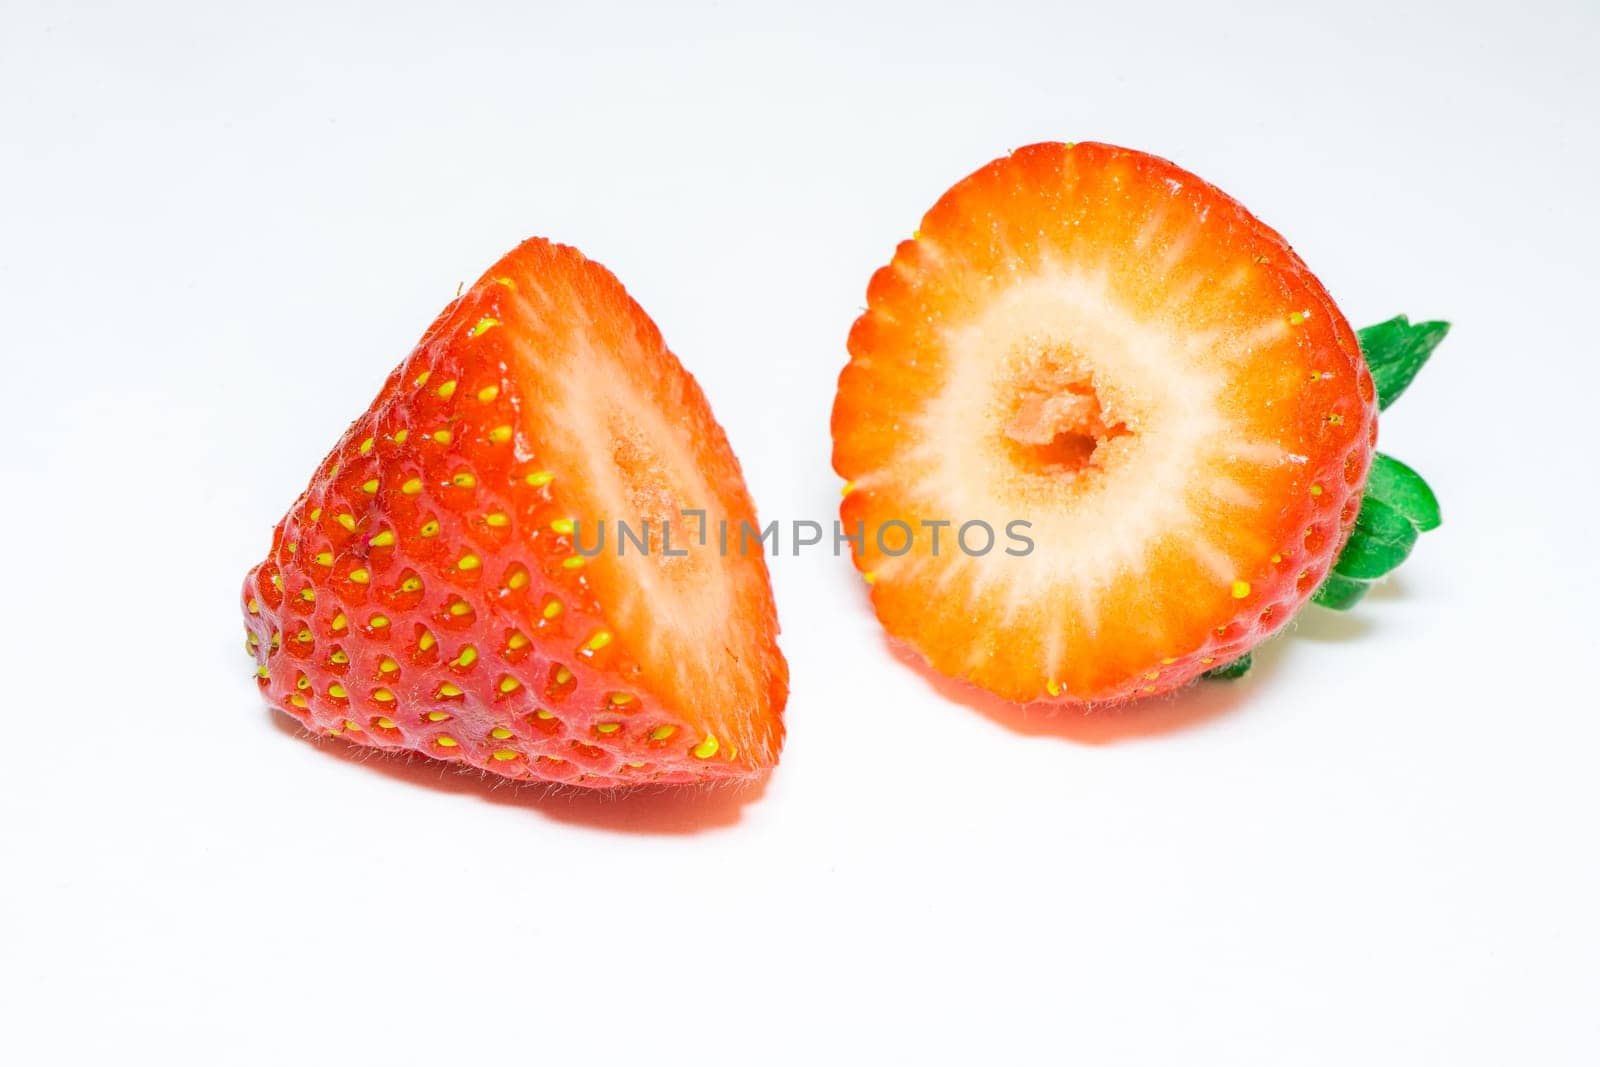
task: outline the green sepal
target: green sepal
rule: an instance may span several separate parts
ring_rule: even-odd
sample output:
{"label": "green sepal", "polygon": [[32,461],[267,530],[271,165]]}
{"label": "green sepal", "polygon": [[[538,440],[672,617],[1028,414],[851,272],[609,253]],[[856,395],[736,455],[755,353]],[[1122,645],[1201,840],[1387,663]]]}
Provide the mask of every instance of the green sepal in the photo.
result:
{"label": "green sepal", "polygon": [[1247,652],[1230,663],[1204,672],[1203,678],[1213,680],[1230,680],[1239,678],[1245,674],[1251,669],[1253,662],[1252,653]]}
{"label": "green sepal", "polygon": [[1312,597],[1312,602],[1320,606],[1334,610],[1343,611],[1348,610],[1361,600],[1371,588],[1371,582],[1344,577],[1336,573],[1330,573]]}
{"label": "green sepal", "polygon": [[1366,487],[1366,494],[1375,497],[1403,515],[1421,531],[1426,532],[1437,528],[1441,522],[1439,503],[1430,486],[1417,472],[1405,464],[1383,453],[1374,453]]}
{"label": "green sepal", "polygon": [[1405,515],[1372,494],[1363,498],[1359,514],[1349,539],[1334,565],[1334,573],[1347,578],[1373,580],[1382,577],[1399,566],[1409,555],[1419,535],[1418,528]]}
{"label": "green sepal", "polygon": [[1385,410],[1403,393],[1450,329],[1450,324],[1441,320],[1412,324],[1404,314],[1391,319],[1358,331],[1359,344],[1375,382],[1380,408]]}

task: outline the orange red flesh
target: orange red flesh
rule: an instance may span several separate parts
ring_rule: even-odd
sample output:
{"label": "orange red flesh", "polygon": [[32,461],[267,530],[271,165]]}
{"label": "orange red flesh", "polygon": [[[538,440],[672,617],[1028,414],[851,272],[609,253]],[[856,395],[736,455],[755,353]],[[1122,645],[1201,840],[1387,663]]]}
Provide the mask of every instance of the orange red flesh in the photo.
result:
{"label": "orange red flesh", "polygon": [[[854,562],[872,578],[871,601],[883,625],[938,670],[1018,702],[1110,703],[1168,691],[1240,655],[1283,625],[1320,584],[1354,520],[1377,428],[1373,386],[1352,331],[1326,291],[1280,236],[1215,187],[1159,158],[1102,144],[1032,145],[988,164],[947,192],[869,284],[867,309],[853,327],[833,413],[834,467],[849,483],[841,520],[869,532]],[[890,521],[983,521],[998,531],[1021,519],[1035,548],[1027,554],[940,552],[922,535],[903,556],[884,553],[870,532]]]}

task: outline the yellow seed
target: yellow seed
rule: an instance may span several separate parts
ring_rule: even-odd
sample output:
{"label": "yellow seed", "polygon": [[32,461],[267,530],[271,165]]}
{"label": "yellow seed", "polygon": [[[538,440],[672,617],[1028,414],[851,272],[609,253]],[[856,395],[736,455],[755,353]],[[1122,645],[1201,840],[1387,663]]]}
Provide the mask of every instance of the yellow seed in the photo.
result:
{"label": "yellow seed", "polygon": [[633,694],[624,692],[616,692],[609,695],[609,702],[614,706],[623,706],[633,702],[635,698]]}
{"label": "yellow seed", "polygon": [[555,598],[550,598],[543,607],[542,613],[545,619],[553,619],[560,615],[563,609],[561,601]]}
{"label": "yellow seed", "polygon": [[492,754],[493,759],[500,761],[506,761],[513,760],[519,757],[520,753],[509,749],[495,750]]}
{"label": "yellow seed", "polygon": [[698,759],[708,759],[715,755],[719,748],[719,744],[714,735],[708,734],[705,739],[692,749],[692,754]]}
{"label": "yellow seed", "polygon": [[365,456],[371,452],[375,443],[374,438],[369,436],[360,443],[359,450],[360,455]]}
{"label": "yellow seed", "polygon": [[264,665],[258,667],[254,673],[259,678],[265,680],[269,678],[269,673],[268,668]]}
{"label": "yellow seed", "polygon": [[1320,496],[1324,490],[1319,484],[1313,484],[1310,488],[1310,494],[1313,496]]}
{"label": "yellow seed", "polygon": [[456,380],[449,380],[437,388],[437,396],[447,399],[454,395],[457,385]]}
{"label": "yellow seed", "polygon": [[477,397],[481,403],[492,403],[499,395],[499,386],[491,385],[478,390]]}
{"label": "yellow seed", "polygon": [[1206,656],[1201,658],[1200,663],[1203,665],[1208,665],[1215,662],[1215,657]]}
{"label": "yellow seed", "polygon": [[1046,687],[1047,692],[1052,696],[1059,696],[1062,690],[1060,683],[1054,680],[1048,680]]}
{"label": "yellow seed", "polygon": [[1330,413],[1327,418],[1327,422],[1331,425],[1342,425],[1344,420],[1343,415],[1336,413]]}
{"label": "yellow seed", "polygon": [[342,685],[338,683],[333,683],[328,690],[328,695],[335,699],[344,699],[347,695],[346,691]]}
{"label": "yellow seed", "polygon": [[283,583],[281,575],[275,574],[270,578],[270,583],[275,589],[281,593],[283,590]]}
{"label": "yellow seed", "polygon": [[433,440],[437,443],[443,445],[449,445],[453,439],[453,435],[451,431],[447,429],[440,429],[431,435]]}
{"label": "yellow seed", "polygon": [[505,676],[500,680],[498,688],[501,693],[506,694],[513,692],[521,688],[521,683],[516,679],[509,676]]}
{"label": "yellow seed", "polygon": [[549,720],[555,718],[554,713],[546,709],[540,708],[535,713],[536,717],[541,720]]}
{"label": "yellow seed", "polygon": [[406,495],[415,495],[421,492],[423,485],[421,478],[413,477],[402,484],[401,489],[402,493]]}
{"label": "yellow seed", "polygon": [[525,478],[527,484],[534,487],[541,487],[550,483],[554,477],[553,473],[548,471],[540,471],[528,474]]}
{"label": "yellow seed", "polygon": [[285,547],[289,555],[293,555],[297,553],[298,549],[298,542],[288,542]]}
{"label": "yellow seed", "polygon": [[511,440],[513,433],[512,426],[503,424],[493,428],[489,431],[487,436],[489,441],[496,444],[503,444]]}
{"label": "yellow seed", "polygon": [[498,512],[485,515],[485,521],[488,526],[498,528],[504,527],[509,525],[509,518],[504,512]]}
{"label": "yellow seed", "polygon": [[389,625],[389,621],[387,617],[380,614],[372,616],[369,621],[369,626],[374,629],[380,629],[385,628]]}
{"label": "yellow seed", "polygon": [[424,370],[414,380],[414,385],[419,388],[426,384],[431,375],[431,371]]}
{"label": "yellow seed", "polygon": [[447,682],[441,684],[438,690],[438,696],[442,698],[453,698],[461,696],[463,693],[462,689],[452,683]]}
{"label": "yellow seed", "polygon": [[296,684],[296,688],[302,691],[309,689],[311,684],[309,678],[303,673],[297,676]]}
{"label": "yellow seed", "polygon": [[393,729],[397,726],[393,720],[387,717],[379,717],[374,724],[383,729]]}
{"label": "yellow seed", "polygon": [[379,702],[386,703],[392,702],[396,699],[394,694],[389,689],[379,688],[373,692],[373,699]]}
{"label": "yellow seed", "polygon": [[423,586],[421,578],[414,575],[404,580],[400,587],[402,592],[409,593],[414,593],[421,590]]}
{"label": "yellow seed", "polygon": [[247,604],[247,609],[250,614],[255,615],[260,615],[260,604],[257,598],[252,597]]}
{"label": "yellow seed", "polygon": [[497,277],[492,280],[496,283],[503,286],[514,292],[517,288],[515,282],[510,277]]}
{"label": "yellow seed", "polygon": [[358,584],[367,584],[370,580],[370,574],[365,568],[358,568],[350,573],[349,580]]}
{"label": "yellow seed", "polygon": [[519,631],[512,633],[508,639],[508,648],[514,652],[528,646],[530,642],[528,638]]}
{"label": "yellow seed", "polygon": [[1147,694],[1155,692],[1156,687],[1152,686],[1144,686],[1141,691]]}
{"label": "yellow seed", "polygon": [[337,516],[336,520],[340,526],[348,532],[353,532],[356,526],[356,521],[352,514],[346,513],[342,513]]}
{"label": "yellow seed", "polygon": [[567,569],[576,569],[581,567],[584,562],[583,556],[573,555],[562,560],[562,566]]}
{"label": "yellow seed", "polygon": [[440,531],[440,524],[435,520],[430,520],[423,525],[419,530],[419,535],[424,538],[430,538],[436,536]]}
{"label": "yellow seed", "polygon": [[452,478],[452,483],[458,487],[465,488],[470,488],[476,486],[476,479],[471,473],[462,471],[455,474]]}
{"label": "yellow seed", "polygon": [[862,576],[865,582],[869,584],[874,584],[877,579],[877,572],[873,571],[867,571],[869,572],[864,572]]}
{"label": "yellow seed", "polygon": [[308,702],[305,697],[298,694],[291,694],[287,699],[290,704],[303,710],[308,707]]}
{"label": "yellow seed", "polygon": [[464,667],[468,667],[475,663],[478,657],[477,649],[472,645],[468,645],[463,648],[454,662],[456,666]]}
{"label": "yellow seed", "polygon": [[471,605],[461,600],[457,600],[449,605],[449,612],[452,616],[459,617],[472,613]]}
{"label": "yellow seed", "polygon": [[1159,671],[1152,671],[1144,673],[1144,678],[1147,680],[1155,680],[1159,678]]}
{"label": "yellow seed", "polygon": [[1281,554],[1274,553],[1270,558],[1270,561],[1275,564],[1282,563],[1282,558]]}
{"label": "yellow seed", "polygon": [[430,631],[424,630],[420,636],[417,643],[419,650],[425,652],[433,648],[436,642],[434,637]]}
{"label": "yellow seed", "polygon": [[379,479],[370,479],[363,483],[362,488],[364,492],[370,495],[376,494],[379,488]]}
{"label": "yellow seed", "polygon": [[563,518],[553,521],[550,525],[551,529],[558,534],[569,535],[573,533],[575,526],[574,521],[570,518]]}
{"label": "yellow seed", "polygon": [[281,632],[274,631],[271,636],[271,648],[275,651],[281,647]]}
{"label": "yellow seed", "polygon": [[614,733],[621,728],[621,724],[613,722],[598,723],[595,728],[598,733],[605,734],[609,734]]}
{"label": "yellow seed", "polygon": [[470,330],[470,336],[477,337],[500,324],[499,320],[485,316]]}
{"label": "yellow seed", "polygon": [[602,630],[597,632],[584,644],[583,648],[591,652],[597,651],[607,646],[612,641],[612,633]]}
{"label": "yellow seed", "polygon": [[344,613],[341,612],[335,616],[331,623],[331,628],[336,632],[342,631],[348,626],[348,621]]}
{"label": "yellow seed", "polygon": [[425,717],[429,722],[439,722],[448,720],[452,717],[446,712],[435,710],[427,713]]}
{"label": "yellow seed", "polygon": [[1288,320],[1291,325],[1298,325],[1306,321],[1310,316],[1310,311],[1297,311],[1290,314]]}
{"label": "yellow seed", "polygon": [[331,664],[342,666],[348,664],[349,660],[348,654],[341,649],[337,649],[328,657]]}
{"label": "yellow seed", "polygon": [[670,738],[676,731],[676,726],[668,724],[656,727],[649,733],[649,739],[653,741],[661,741]]}
{"label": "yellow seed", "polygon": [[631,769],[635,769],[642,768],[645,764],[641,762],[628,761],[624,765]]}
{"label": "yellow seed", "polygon": [[378,669],[382,673],[391,673],[399,670],[399,665],[393,658],[385,656],[380,661]]}
{"label": "yellow seed", "polygon": [[479,569],[481,565],[481,560],[475,554],[467,554],[460,559],[457,564],[457,568],[462,571],[471,571]]}
{"label": "yellow seed", "polygon": [[555,683],[560,686],[564,686],[571,681],[573,676],[569,670],[563,666],[559,666],[556,670],[554,676]]}
{"label": "yellow seed", "polygon": [[322,509],[320,506],[311,510],[309,514],[309,520],[313,523],[319,522],[322,515]]}
{"label": "yellow seed", "polygon": [[295,635],[295,640],[299,643],[309,643],[313,640],[311,632],[307,629],[302,629]]}
{"label": "yellow seed", "polygon": [[1231,586],[1231,594],[1234,599],[1241,599],[1247,597],[1251,591],[1251,587],[1250,583],[1242,580],[1235,580]]}
{"label": "yellow seed", "polygon": [[846,481],[841,488],[841,496],[847,496],[855,489],[855,483],[852,481]]}
{"label": "yellow seed", "polygon": [[503,740],[510,739],[513,735],[512,731],[502,726],[497,726],[490,731],[490,737],[496,740]]}
{"label": "yellow seed", "polygon": [[314,558],[317,564],[324,567],[331,567],[334,561],[333,553],[325,551],[317,554]]}
{"label": "yellow seed", "polygon": [[447,735],[440,735],[435,742],[438,746],[446,748],[452,748],[457,746],[458,742],[453,738]]}

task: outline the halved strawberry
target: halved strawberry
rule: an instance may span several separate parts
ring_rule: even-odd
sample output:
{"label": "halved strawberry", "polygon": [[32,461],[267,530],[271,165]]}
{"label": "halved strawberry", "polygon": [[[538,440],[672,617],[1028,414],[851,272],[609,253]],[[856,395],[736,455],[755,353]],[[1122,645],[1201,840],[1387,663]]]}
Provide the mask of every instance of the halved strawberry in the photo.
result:
{"label": "halved strawberry", "polygon": [[[275,532],[271,553],[247,578],[244,594],[248,640],[266,698],[314,731],[385,749],[415,751],[514,778],[606,786],[749,776],[775,764],[781,746],[787,678],[767,571],[759,554],[722,553],[680,509],[704,509],[706,522],[756,523],[737,461],[696,382],[665,347],[655,326],[609,271],[570,248],[535,239],[516,248],[443,312],[322,465]],[[618,522],[626,522],[637,538],[618,555]],[[602,523],[612,539],[592,555]],[[647,553],[636,540],[647,523],[652,541]],[[664,521],[672,525],[670,555],[662,544]]]}
{"label": "halved strawberry", "polygon": [[[947,192],[869,285],[868,308],[852,329],[832,418],[835,469],[849,481],[841,512],[848,533],[861,524],[866,536],[854,553],[882,624],[939,670],[1015,701],[1113,702],[1169,690],[1236,658],[1283,625],[1322,581],[1355,519],[1376,433],[1374,387],[1351,330],[1330,297],[1284,240],[1221,191],[1166,161],[1136,151],[1084,143],[1032,145],[987,165]],[[964,523],[986,523],[996,540],[985,554],[983,526],[971,526],[965,550],[955,537]],[[948,522],[935,553],[930,523]]]}

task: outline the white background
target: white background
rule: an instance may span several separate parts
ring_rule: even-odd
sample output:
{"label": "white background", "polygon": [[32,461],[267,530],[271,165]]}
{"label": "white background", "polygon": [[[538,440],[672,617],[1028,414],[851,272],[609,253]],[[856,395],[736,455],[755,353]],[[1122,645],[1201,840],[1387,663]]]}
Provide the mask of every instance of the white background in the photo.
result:
{"label": "white background", "polygon": [[[0,450],[0,739],[0,1056],[9,1062],[308,1063],[935,1061],[1221,1064],[1600,1063],[1600,895],[1595,678],[1597,148],[1596,4],[1206,4],[810,3],[759,16],[736,5],[389,5],[0,3],[0,312],[4,445]],[[1358,325],[1403,312],[1457,322],[1436,360],[1383,423],[1383,445],[1431,477],[1447,515],[1399,576],[1347,617],[1309,610],[1248,677],[1114,717],[1038,719],[955,701],[887,651],[849,563],[818,554],[774,563],[793,683],[785,760],[762,792],[623,799],[523,792],[303,740],[258,700],[235,612],[238,584],[312,467],[460,283],[530,233],[572,242],[616,270],[706,388],[766,518],[830,518],[838,500],[826,434],[833,384],[869,276],[946,186],[1004,150],[1041,139],[1103,139],[1163,154],[1221,185],[1289,237]]]}

